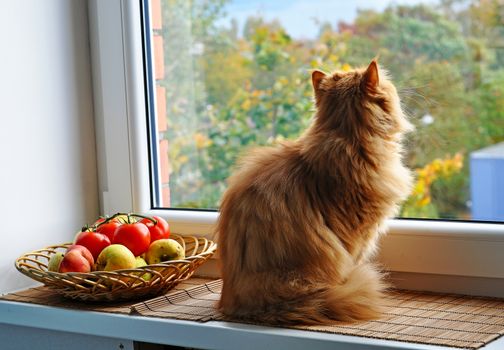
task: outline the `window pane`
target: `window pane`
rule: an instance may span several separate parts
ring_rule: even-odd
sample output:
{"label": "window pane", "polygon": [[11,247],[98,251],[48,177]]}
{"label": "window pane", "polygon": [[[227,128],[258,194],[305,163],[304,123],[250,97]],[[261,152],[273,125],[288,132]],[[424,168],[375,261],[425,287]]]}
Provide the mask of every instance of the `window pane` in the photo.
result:
{"label": "window pane", "polygon": [[363,66],[378,54],[380,64],[388,70],[398,88],[405,110],[418,130],[408,136],[406,163],[416,172],[416,183],[412,194],[402,208],[400,216],[414,218],[442,218],[504,221],[504,81],[504,8],[499,0],[475,1],[453,0],[431,1],[338,1],[194,0],[151,1],[155,70],[161,201],[157,206],[175,208],[218,208],[220,198],[237,157],[251,146],[276,144],[279,140],[296,138],[309,124],[313,112],[310,70],[316,67],[328,71]]}

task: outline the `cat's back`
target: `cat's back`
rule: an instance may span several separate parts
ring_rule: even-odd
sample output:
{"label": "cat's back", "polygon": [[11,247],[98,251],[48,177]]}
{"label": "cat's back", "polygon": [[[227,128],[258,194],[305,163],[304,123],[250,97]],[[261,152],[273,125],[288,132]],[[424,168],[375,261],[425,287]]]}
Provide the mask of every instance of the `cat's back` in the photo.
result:
{"label": "cat's back", "polygon": [[229,185],[222,198],[216,230],[221,257],[238,262],[238,266],[249,271],[276,269],[282,267],[286,264],[292,267],[297,265],[302,260],[310,260],[313,250],[302,249],[310,240],[309,234],[317,224],[320,217],[313,214],[307,192],[308,184],[312,182],[299,148],[295,142],[287,142],[274,147],[261,147],[250,151],[239,161],[237,169],[229,180]]}
{"label": "cat's back", "polygon": [[234,173],[229,179],[228,187],[221,200],[220,213],[217,230],[224,234],[232,227],[232,231],[245,231],[250,225],[267,223],[273,230],[273,226],[282,223],[292,225],[301,216],[303,209],[300,203],[307,203],[303,198],[303,189],[307,182],[305,168],[302,164],[302,158],[297,144],[293,142],[287,142],[274,147],[260,147],[249,151],[237,164],[237,168]]}
{"label": "cat's back", "polygon": [[234,192],[250,191],[272,193],[282,193],[301,175],[302,159],[298,145],[293,142],[285,142],[275,147],[259,147],[251,150],[238,161],[238,167],[234,173],[228,180],[228,189],[225,194],[225,196]]}

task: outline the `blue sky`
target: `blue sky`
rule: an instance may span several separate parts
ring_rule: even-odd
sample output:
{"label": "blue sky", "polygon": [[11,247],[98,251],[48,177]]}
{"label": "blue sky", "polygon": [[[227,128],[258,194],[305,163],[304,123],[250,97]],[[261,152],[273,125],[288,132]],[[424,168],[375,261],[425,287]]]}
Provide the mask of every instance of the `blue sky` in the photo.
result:
{"label": "blue sky", "polygon": [[393,0],[288,0],[232,0],[225,7],[227,18],[221,21],[223,25],[228,25],[231,18],[235,18],[241,26],[249,16],[261,14],[267,20],[278,19],[287,30],[290,35],[296,38],[314,38],[318,33],[318,26],[316,22],[327,22],[335,24],[342,20],[350,23],[355,18],[358,9],[369,9],[382,10],[390,4],[400,4],[437,3],[437,0]]}

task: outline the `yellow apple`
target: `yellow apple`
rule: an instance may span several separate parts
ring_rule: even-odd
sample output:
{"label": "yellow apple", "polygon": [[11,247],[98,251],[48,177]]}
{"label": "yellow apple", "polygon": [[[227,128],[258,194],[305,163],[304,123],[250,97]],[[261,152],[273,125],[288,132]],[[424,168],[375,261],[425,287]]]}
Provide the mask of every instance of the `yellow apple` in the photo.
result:
{"label": "yellow apple", "polygon": [[131,251],[123,245],[119,244],[113,244],[104,248],[99,255],[97,259],[96,266],[96,270],[108,271],[112,271],[122,269],[132,269],[136,267],[136,261],[135,257]]}
{"label": "yellow apple", "polygon": [[[146,266],[147,264],[145,260],[141,256],[137,256],[139,257],[136,257],[136,268]],[[152,276],[151,273],[147,272],[148,273],[141,274],[140,277],[146,281],[148,281],[150,280]]]}
{"label": "yellow apple", "polygon": [[123,224],[128,223],[132,223],[137,221],[134,216],[130,216],[128,220],[128,215],[124,214],[119,215],[115,216],[113,220],[115,220],[120,223]]}
{"label": "yellow apple", "polygon": [[62,252],[57,252],[51,256],[48,262],[48,271],[57,272],[59,272],[59,268],[62,260],[65,254]]}
{"label": "yellow apple", "polygon": [[142,267],[147,265],[147,264],[143,257],[141,256],[137,256],[135,260],[136,264],[135,268],[136,267]]}
{"label": "yellow apple", "polygon": [[145,255],[145,259],[148,264],[156,264],[164,261],[175,260],[180,260],[185,258],[185,253],[184,249],[176,240],[170,239],[160,239],[153,242],[149,247]]}

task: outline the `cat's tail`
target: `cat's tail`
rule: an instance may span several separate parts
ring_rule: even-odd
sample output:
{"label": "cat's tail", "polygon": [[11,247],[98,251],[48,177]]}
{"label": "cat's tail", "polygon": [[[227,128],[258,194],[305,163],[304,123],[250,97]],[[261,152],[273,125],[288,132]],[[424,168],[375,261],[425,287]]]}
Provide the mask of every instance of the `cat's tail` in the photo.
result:
{"label": "cat's tail", "polygon": [[250,308],[246,314],[239,315],[235,314],[230,316],[243,316],[238,318],[248,321],[264,323],[289,325],[298,324],[328,324],[337,321],[349,322],[370,320],[379,318],[382,313],[382,301],[383,293],[387,286],[382,280],[382,274],[371,263],[364,263],[355,266],[351,269],[343,283],[339,284],[326,283],[307,286],[306,293],[299,290],[292,290],[292,299],[276,303],[266,308],[260,307],[253,312]]}
{"label": "cat's tail", "polygon": [[325,306],[320,310],[321,314],[332,320],[345,321],[365,321],[379,318],[383,312],[383,303],[384,291],[389,287],[383,280],[383,276],[373,264],[369,263],[363,263],[353,267],[343,284],[335,286],[322,293],[321,297],[325,299]]}

